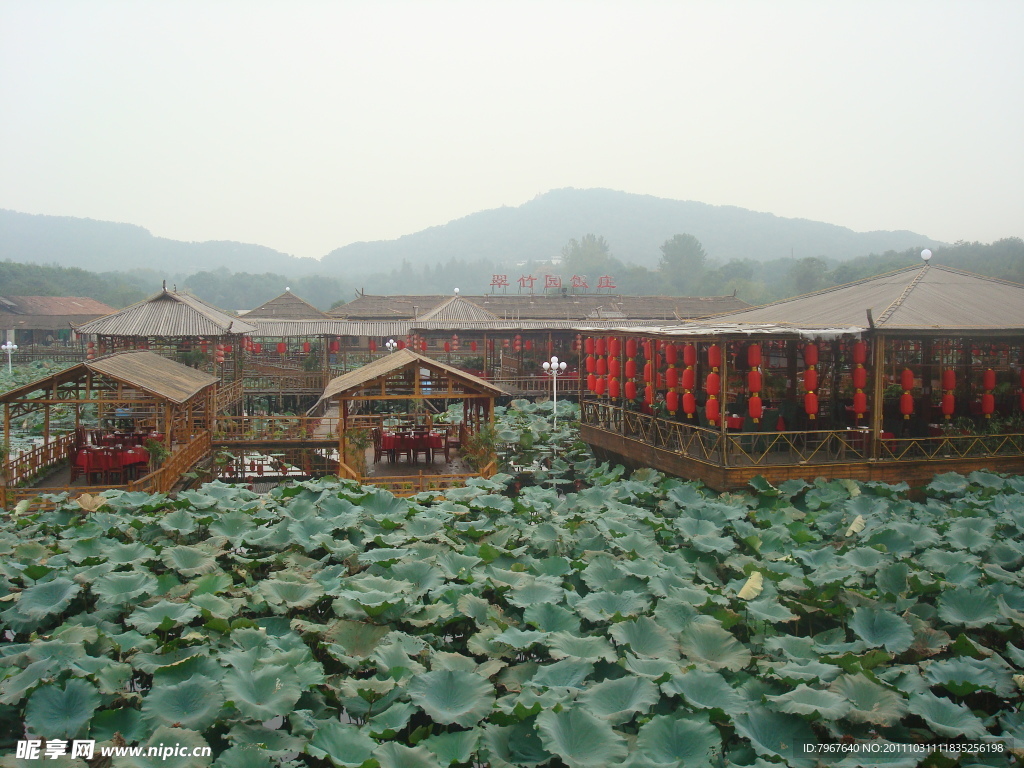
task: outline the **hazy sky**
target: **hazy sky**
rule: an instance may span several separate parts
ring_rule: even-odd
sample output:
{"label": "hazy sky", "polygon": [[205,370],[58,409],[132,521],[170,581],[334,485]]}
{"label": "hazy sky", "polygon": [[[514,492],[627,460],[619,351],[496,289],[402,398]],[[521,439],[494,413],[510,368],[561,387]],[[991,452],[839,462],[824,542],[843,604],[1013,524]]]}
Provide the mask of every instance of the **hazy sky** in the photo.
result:
{"label": "hazy sky", "polygon": [[991,240],[1024,234],[1024,1],[923,1],[595,2],[388,1],[346,2],[0,0],[0,208],[135,223],[161,236],[184,240],[224,239],[263,244],[299,256],[317,256],[356,240],[388,239],[500,205],[516,206],[554,187],[602,187],[825,221],[859,230],[908,229],[942,240]]}

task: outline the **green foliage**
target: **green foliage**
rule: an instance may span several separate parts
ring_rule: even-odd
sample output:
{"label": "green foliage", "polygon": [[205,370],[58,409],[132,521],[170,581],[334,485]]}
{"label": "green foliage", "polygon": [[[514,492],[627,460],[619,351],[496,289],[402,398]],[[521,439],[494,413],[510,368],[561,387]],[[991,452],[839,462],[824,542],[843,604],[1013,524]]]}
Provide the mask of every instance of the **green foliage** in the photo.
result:
{"label": "green foliage", "polygon": [[[910,500],[901,487],[849,482],[756,482],[756,494],[722,494],[648,470],[622,475],[550,437],[549,408],[516,402],[499,421],[538,429],[530,452],[550,452],[543,470],[476,480],[442,498],[397,499],[374,488],[328,479],[283,486],[264,496],[216,482],[172,498],[109,490],[95,512],[58,496],[57,509],[0,520],[0,702],[5,716],[44,738],[86,738],[210,745],[219,765],[265,765],[298,753],[296,764],[427,766],[485,763],[493,766],[752,765],[761,760],[811,768],[803,744],[997,737],[1019,732],[1024,648],[1024,514],[1024,479],[984,472],[936,477],[923,499]],[[755,573],[761,576],[760,593],[744,588]],[[864,517],[864,529],[847,534],[855,517]],[[0,734],[4,750],[19,727]]]}

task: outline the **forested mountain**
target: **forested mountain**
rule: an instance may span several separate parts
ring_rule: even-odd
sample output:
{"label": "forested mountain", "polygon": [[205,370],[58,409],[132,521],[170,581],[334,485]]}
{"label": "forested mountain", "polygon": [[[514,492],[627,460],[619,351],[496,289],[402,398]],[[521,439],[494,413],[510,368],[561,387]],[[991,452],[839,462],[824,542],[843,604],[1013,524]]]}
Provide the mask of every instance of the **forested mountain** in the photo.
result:
{"label": "forested mountain", "polygon": [[367,263],[386,270],[404,261],[414,265],[431,264],[453,260],[516,263],[531,259],[545,260],[557,255],[568,240],[589,232],[603,234],[621,261],[651,268],[658,264],[660,244],[680,233],[691,233],[701,241],[711,259],[726,262],[737,258],[764,261],[776,258],[818,256],[833,259],[845,259],[870,253],[938,245],[937,241],[909,231],[859,233],[844,227],[802,219],[790,219],[730,206],[717,206],[602,189],[564,189],[548,192],[522,205],[476,212],[460,219],[393,240],[354,243],[330,252],[321,262],[325,272],[362,271]]}

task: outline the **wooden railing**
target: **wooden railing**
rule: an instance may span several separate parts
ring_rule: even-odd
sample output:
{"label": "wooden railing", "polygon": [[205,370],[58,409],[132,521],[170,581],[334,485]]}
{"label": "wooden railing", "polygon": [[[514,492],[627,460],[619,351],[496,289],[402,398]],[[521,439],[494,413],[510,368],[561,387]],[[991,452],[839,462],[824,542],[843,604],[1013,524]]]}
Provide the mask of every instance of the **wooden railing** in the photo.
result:
{"label": "wooden railing", "polygon": [[472,474],[426,474],[421,471],[418,475],[410,476],[369,476],[358,478],[361,484],[375,486],[386,490],[398,497],[406,497],[425,492],[437,492],[438,496],[445,489],[465,486],[469,479],[480,477],[491,478],[497,471],[496,463],[492,461],[478,473]]}
{"label": "wooden railing", "polygon": [[217,418],[216,431],[213,437],[215,442],[240,443],[250,443],[290,441],[299,442],[313,440],[336,440],[338,431],[338,417],[282,416],[225,416]]}
{"label": "wooden railing", "polygon": [[215,413],[222,413],[241,400],[243,396],[243,382],[238,380],[227,383],[222,383],[217,390],[215,402]]}
{"label": "wooden railing", "polygon": [[74,433],[68,433],[52,439],[47,443],[37,447],[6,462],[6,469],[7,485],[14,486],[28,482],[45,470],[68,458],[74,444]]}
{"label": "wooden railing", "polygon": [[179,447],[168,456],[159,468],[138,480],[129,482],[128,489],[134,491],[143,491],[149,493],[167,493],[178,483],[182,475],[188,471],[211,452],[212,444],[210,431],[204,431],[187,444]]}
{"label": "wooden railing", "polygon": [[[552,391],[552,384],[551,377],[547,375],[540,375],[536,376],[500,376],[487,380],[493,384],[515,394],[550,395]],[[577,377],[567,377],[558,379],[558,395],[576,396],[582,392],[581,378]]]}
{"label": "wooden railing", "polygon": [[321,371],[300,371],[296,370],[274,374],[246,372],[244,379],[244,386],[246,391],[274,392],[286,392],[299,390],[314,392],[323,391],[330,377],[329,373]]}
{"label": "wooden railing", "polygon": [[70,363],[84,361],[86,357],[86,346],[77,344],[65,345],[61,344],[45,345],[37,344],[29,345],[19,344],[18,349],[12,356],[12,364],[23,364],[41,360],[47,360]]}
{"label": "wooden railing", "polygon": [[881,441],[879,455],[880,459],[905,460],[933,460],[998,456],[1024,456],[1024,434],[1015,433],[984,435],[947,435],[931,437],[905,438],[889,438]]}

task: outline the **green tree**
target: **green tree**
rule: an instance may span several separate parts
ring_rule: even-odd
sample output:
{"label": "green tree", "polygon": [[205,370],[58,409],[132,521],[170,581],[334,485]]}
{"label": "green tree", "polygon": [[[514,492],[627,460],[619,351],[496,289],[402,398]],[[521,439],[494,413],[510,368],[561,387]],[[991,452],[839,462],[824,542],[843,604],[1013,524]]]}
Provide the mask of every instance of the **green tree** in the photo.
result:
{"label": "green tree", "polygon": [[789,275],[791,283],[795,292],[794,295],[800,295],[812,292],[828,286],[831,282],[828,278],[828,265],[824,259],[819,257],[806,257],[798,260],[791,268]]}
{"label": "green tree", "polygon": [[658,270],[666,284],[672,286],[679,295],[693,294],[702,279],[707,263],[707,255],[700,241],[692,234],[679,234],[664,242],[660,248],[662,255],[659,261]]}

